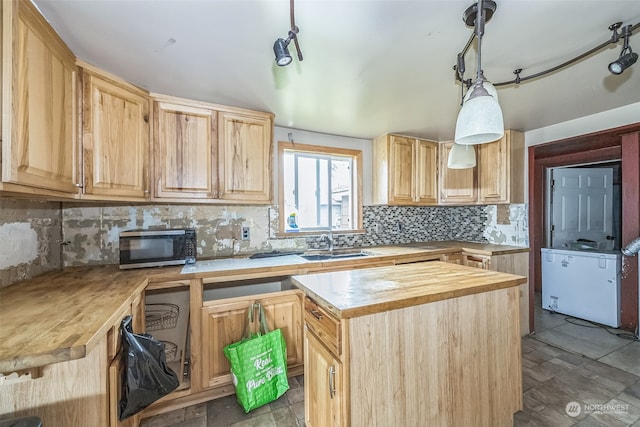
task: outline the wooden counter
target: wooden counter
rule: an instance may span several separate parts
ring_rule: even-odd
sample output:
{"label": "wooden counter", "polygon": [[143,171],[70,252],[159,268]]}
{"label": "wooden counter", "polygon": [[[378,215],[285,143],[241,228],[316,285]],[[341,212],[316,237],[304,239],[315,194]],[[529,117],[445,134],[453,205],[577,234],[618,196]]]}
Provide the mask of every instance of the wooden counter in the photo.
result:
{"label": "wooden counter", "polygon": [[123,272],[115,266],[97,267],[75,267],[45,274],[19,284],[1,290],[0,301],[0,372],[10,372],[85,357],[130,305],[135,294],[141,293],[146,285],[146,275],[142,270]]}
{"label": "wooden counter", "polygon": [[140,294],[149,283],[206,278],[220,282],[243,278],[303,274],[310,271],[356,268],[362,268],[368,265],[392,265],[398,262],[411,262],[428,259],[436,259],[446,250],[426,250],[415,248],[379,247],[370,256],[336,261],[287,263],[264,266],[253,267],[250,259],[233,269],[219,270],[196,270],[192,273],[181,274],[182,267],[151,268],[131,270],[121,270],[115,265],[103,266],[71,267],[47,273],[0,290],[0,373],[7,373],[85,357],[114,324],[123,316],[136,294]]}
{"label": "wooden counter", "polygon": [[526,282],[526,277],[463,266],[436,261],[375,268],[321,273],[293,277],[294,283],[319,305],[339,319],[344,319],[382,312],[442,300],[516,286]]}
{"label": "wooden counter", "polygon": [[[188,274],[181,274],[182,267],[151,268],[135,270],[120,270],[115,265],[105,266],[71,267],[41,275],[0,290],[0,374],[84,357],[115,322],[123,316],[135,295],[143,291],[148,283],[195,279],[207,279],[220,282],[249,277],[265,277],[281,275],[298,275],[322,271],[345,270],[437,259],[442,255],[462,250],[461,242],[427,242],[415,244],[411,247],[393,246],[367,247],[362,249],[370,252],[370,256],[329,261],[286,264],[264,267],[252,267],[248,259],[247,267],[217,271],[198,270]],[[487,250],[489,246],[493,254],[500,250],[498,245],[465,244],[477,250]]]}
{"label": "wooden counter", "polygon": [[455,252],[459,251],[473,253],[479,255],[486,255],[490,256],[524,252],[529,252],[529,248],[525,247],[473,242],[459,241],[434,241],[430,242],[418,242],[405,245],[407,247],[431,250],[449,250]]}
{"label": "wooden counter", "polygon": [[316,427],[365,427],[398,425],[469,426],[513,426],[513,413],[522,409],[522,391],[518,285],[526,281],[525,277],[434,261],[396,266],[295,276],[293,280],[305,293],[305,396],[313,396],[305,401],[305,425]]}

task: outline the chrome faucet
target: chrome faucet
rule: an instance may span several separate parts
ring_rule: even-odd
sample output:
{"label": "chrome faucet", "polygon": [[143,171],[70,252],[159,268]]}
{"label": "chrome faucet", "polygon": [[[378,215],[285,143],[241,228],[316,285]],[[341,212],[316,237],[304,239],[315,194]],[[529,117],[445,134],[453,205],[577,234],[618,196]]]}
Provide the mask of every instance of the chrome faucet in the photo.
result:
{"label": "chrome faucet", "polygon": [[320,242],[327,242],[328,246],[328,250],[329,252],[333,252],[333,238],[332,233],[330,230],[328,234],[322,234],[320,237]]}

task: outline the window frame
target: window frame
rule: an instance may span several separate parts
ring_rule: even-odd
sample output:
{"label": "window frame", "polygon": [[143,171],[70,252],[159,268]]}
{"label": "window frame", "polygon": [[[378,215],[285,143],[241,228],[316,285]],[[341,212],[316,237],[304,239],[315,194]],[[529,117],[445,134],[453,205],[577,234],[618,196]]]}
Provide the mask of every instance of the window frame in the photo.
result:
{"label": "window frame", "polygon": [[[362,151],[358,150],[335,147],[304,144],[292,142],[278,141],[278,196],[279,218],[279,230],[276,234],[279,236],[314,235],[330,232],[339,234],[356,233],[360,233],[364,232],[362,225],[362,213],[363,209],[362,196]],[[303,231],[286,231],[286,215],[284,211],[284,157],[285,151],[295,151],[315,155],[331,155],[351,157],[353,166],[352,181],[353,207],[353,228],[343,229],[317,228],[313,230]]]}

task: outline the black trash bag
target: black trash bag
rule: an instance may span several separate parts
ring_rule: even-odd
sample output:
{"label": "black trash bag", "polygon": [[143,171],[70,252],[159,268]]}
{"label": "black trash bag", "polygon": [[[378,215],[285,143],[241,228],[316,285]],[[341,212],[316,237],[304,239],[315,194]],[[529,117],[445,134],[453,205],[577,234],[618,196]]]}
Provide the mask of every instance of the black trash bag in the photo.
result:
{"label": "black trash bag", "polygon": [[179,380],[175,372],[168,367],[166,363],[165,345],[148,334],[134,334],[132,330],[132,316],[126,316],[121,322],[122,349],[121,353],[122,361],[122,391],[119,406],[119,417],[121,421],[139,412],[160,398],[170,393],[178,387]]}

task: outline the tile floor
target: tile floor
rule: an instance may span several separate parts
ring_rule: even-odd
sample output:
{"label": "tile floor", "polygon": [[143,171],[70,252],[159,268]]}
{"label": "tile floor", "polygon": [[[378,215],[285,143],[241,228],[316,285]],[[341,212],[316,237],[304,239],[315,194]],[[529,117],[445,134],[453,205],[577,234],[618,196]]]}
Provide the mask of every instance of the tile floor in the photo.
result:
{"label": "tile floor", "polygon": [[304,427],[304,381],[303,376],[289,378],[289,390],[279,399],[269,404],[245,414],[233,395],[159,415],[142,420],[141,427],[276,427]]}
{"label": "tile floor", "polygon": [[[640,427],[640,342],[622,338],[582,321],[559,314],[553,314],[540,309],[539,296],[535,316],[536,333],[522,339],[523,391],[523,410],[514,415],[514,427],[539,426],[615,427],[620,426]],[[276,401],[246,415],[232,396],[170,412],[143,420],[142,427],[304,427],[304,397],[303,376],[290,378],[290,390]],[[611,330],[617,333],[627,332]]]}

